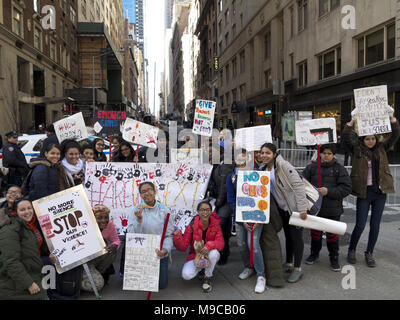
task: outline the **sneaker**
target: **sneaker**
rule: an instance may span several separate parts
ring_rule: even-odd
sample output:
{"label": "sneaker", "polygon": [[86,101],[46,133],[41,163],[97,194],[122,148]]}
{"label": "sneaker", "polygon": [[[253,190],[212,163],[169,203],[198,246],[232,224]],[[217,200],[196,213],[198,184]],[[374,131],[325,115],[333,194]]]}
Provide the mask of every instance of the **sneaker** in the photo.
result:
{"label": "sneaker", "polygon": [[258,293],[263,293],[265,291],[265,287],[266,281],[265,277],[261,276],[260,275],[257,279],[256,287],[255,288],[255,292]]}
{"label": "sneaker", "polygon": [[207,293],[211,291],[212,289],[211,278],[205,277],[203,283],[202,287],[204,292]]}
{"label": "sneaker", "polygon": [[236,236],[237,232],[236,231],[235,223],[234,225],[233,223],[231,231],[231,236]]}
{"label": "sneaker", "polygon": [[336,271],[336,272],[341,270],[341,265],[340,267],[338,256],[332,256],[331,258],[330,256],[330,261],[331,269],[332,271]]}
{"label": "sneaker", "polygon": [[368,267],[376,267],[376,264],[372,254],[373,253],[365,252],[365,259]]}
{"label": "sneaker", "polygon": [[356,251],[354,250],[349,250],[348,253],[347,257],[347,261],[351,264],[356,264],[357,260],[356,262]]}
{"label": "sneaker", "polygon": [[306,259],[305,263],[309,265],[311,265],[318,261],[319,255],[317,254],[311,253],[309,257]]}
{"label": "sneaker", "polygon": [[303,275],[302,270],[298,270],[294,269],[293,272],[292,272],[287,280],[287,282],[291,283],[295,283],[299,281],[302,276]]}
{"label": "sneaker", "polygon": [[204,281],[205,275],[205,269],[201,269],[199,273],[198,274],[198,278],[200,281]]}
{"label": "sneaker", "polygon": [[245,268],[239,276],[239,279],[244,280],[248,278],[254,274],[255,273],[253,269],[249,268]]}
{"label": "sneaker", "polygon": [[294,269],[294,265],[293,264],[285,263],[284,265],[283,263],[283,268],[285,273],[292,273]]}

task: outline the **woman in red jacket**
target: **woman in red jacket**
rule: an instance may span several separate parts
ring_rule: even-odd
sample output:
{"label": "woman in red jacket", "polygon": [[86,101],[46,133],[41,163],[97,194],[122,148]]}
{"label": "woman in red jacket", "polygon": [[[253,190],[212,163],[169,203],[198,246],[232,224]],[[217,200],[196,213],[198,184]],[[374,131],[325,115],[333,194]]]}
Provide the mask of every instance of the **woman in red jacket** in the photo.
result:
{"label": "woman in red jacket", "polygon": [[209,266],[205,268],[205,275],[202,287],[205,292],[210,292],[212,289],[211,280],[214,268],[220,257],[219,251],[223,250],[225,244],[220,224],[220,219],[216,213],[212,211],[212,207],[210,203],[206,201],[202,201],[197,207],[198,214],[186,228],[184,235],[179,229],[173,232],[173,242],[177,250],[185,252],[190,244],[190,251],[182,270],[182,276],[184,280],[192,280],[202,269],[195,266],[195,260],[196,254],[195,247],[201,246],[201,240],[205,245],[197,249],[197,253],[204,256],[208,256],[209,262]]}

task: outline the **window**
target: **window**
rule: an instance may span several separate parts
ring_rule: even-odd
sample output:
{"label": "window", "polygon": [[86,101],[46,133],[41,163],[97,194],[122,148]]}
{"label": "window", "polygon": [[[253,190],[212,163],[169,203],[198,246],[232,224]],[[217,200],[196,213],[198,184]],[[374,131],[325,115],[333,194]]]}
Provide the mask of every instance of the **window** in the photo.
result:
{"label": "window", "polygon": [[52,40],[50,43],[50,56],[52,60],[56,61],[56,42]]}
{"label": "window", "polygon": [[236,88],[232,90],[232,102],[235,101],[237,101],[237,89]]}
{"label": "window", "polygon": [[290,78],[292,79],[294,76],[294,54],[292,54],[294,53],[290,54]]}
{"label": "window", "polygon": [[223,9],[223,5],[222,0],[219,0],[219,10],[221,13]]}
{"label": "window", "polygon": [[236,25],[235,23],[232,27],[232,38],[233,40],[236,36]]}
{"label": "window", "polygon": [[57,80],[56,76],[53,75],[52,78],[53,95],[53,97],[56,97],[57,93]]}
{"label": "window", "polygon": [[76,38],[74,34],[75,33],[71,33],[71,42],[70,44],[73,51],[77,51],[77,43]]}
{"label": "window", "polygon": [[224,96],[222,96],[224,95],[220,96],[220,101],[221,109],[225,108],[224,107]]}
{"label": "window", "polygon": [[68,37],[69,39],[68,34],[68,27],[66,24],[64,27],[64,38],[65,42],[68,42]]}
{"label": "window", "polygon": [[241,29],[243,29],[243,15],[241,12],[240,17]]}
{"label": "window", "polygon": [[319,0],[319,15],[320,17],[324,15],[330,11],[340,6],[340,0]]}
{"label": "window", "polygon": [[266,34],[264,38],[264,48],[265,56],[264,54],[265,59],[267,59],[271,57],[271,31],[269,30]]}
{"label": "window", "polygon": [[389,24],[381,29],[369,34],[363,36],[357,40],[358,48],[358,66],[359,68],[388,59],[394,58],[395,54],[395,24]]}
{"label": "window", "polygon": [[246,84],[242,84],[239,89],[240,91],[240,100],[242,100],[242,101],[246,99]]}
{"label": "window", "polygon": [[293,38],[294,34],[294,9],[292,5],[289,9],[290,15],[290,38]]}
{"label": "window", "polygon": [[303,30],[307,27],[307,0],[299,0],[298,3],[298,30],[299,32]]}
{"label": "window", "polygon": [[226,94],[225,96],[226,104],[229,108],[230,102],[230,93],[229,92],[227,93]]}
{"label": "window", "polygon": [[234,79],[237,75],[237,60],[235,56],[232,61],[232,76]]}
{"label": "window", "polygon": [[223,70],[221,70],[220,73],[220,86],[223,86]]}
{"label": "window", "polygon": [[225,13],[225,27],[229,22],[229,9],[227,9]]}
{"label": "window", "polygon": [[229,76],[230,71],[229,64],[227,64],[225,69],[226,75],[226,82],[228,85],[229,81],[229,78],[230,74]]}
{"label": "window", "polygon": [[22,16],[22,12],[18,9],[14,7],[13,8],[13,32],[20,36],[21,37],[23,36],[22,23],[23,18]]}
{"label": "window", "polygon": [[225,47],[228,47],[229,39],[229,33],[228,31],[225,35]]}
{"label": "window", "polygon": [[298,65],[298,83],[299,87],[301,87],[307,85],[307,71],[308,73],[307,66],[307,61],[303,62]]}
{"label": "window", "polygon": [[222,20],[220,20],[218,24],[218,34],[220,35],[222,32]]}
{"label": "window", "polygon": [[34,0],[33,2],[34,10],[35,12],[40,13],[40,5],[39,0]]}
{"label": "window", "polygon": [[243,50],[240,54],[240,73],[244,73],[245,71],[245,51]]}
{"label": "window", "polygon": [[222,52],[222,40],[219,44],[219,54],[223,53]]}
{"label": "window", "polygon": [[236,1],[234,0],[232,0],[232,11],[233,17],[236,13]]}
{"label": "window", "polygon": [[71,5],[70,7],[70,17],[71,21],[75,26],[76,22],[76,13],[73,7]]}
{"label": "window", "polygon": [[271,89],[272,87],[272,82],[271,71],[270,69],[264,72],[264,81],[265,89]]}
{"label": "window", "polygon": [[40,28],[36,26],[34,28],[34,47],[39,50],[41,50],[41,36],[42,32]]}
{"label": "window", "polygon": [[341,64],[341,48],[339,47],[335,49],[323,54],[319,56],[318,55],[319,71],[319,80],[320,80],[334,76],[341,73],[341,66],[338,65]]}

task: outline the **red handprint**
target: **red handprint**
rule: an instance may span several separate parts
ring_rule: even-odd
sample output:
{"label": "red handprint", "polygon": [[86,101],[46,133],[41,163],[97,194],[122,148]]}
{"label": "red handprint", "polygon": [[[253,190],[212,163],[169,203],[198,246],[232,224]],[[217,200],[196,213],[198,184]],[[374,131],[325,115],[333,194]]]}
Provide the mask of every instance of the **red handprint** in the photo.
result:
{"label": "red handprint", "polygon": [[123,215],[120,217],[121,222],[121,226],[123,227],[127,227],[128,223],[128,218],[125,214],[121,214]]}
{"label": "red handprint", "polygon": [[182,173],[188,169],[186,165],[184,164],[182,164],[177,171],[177,175],[181,175]]}

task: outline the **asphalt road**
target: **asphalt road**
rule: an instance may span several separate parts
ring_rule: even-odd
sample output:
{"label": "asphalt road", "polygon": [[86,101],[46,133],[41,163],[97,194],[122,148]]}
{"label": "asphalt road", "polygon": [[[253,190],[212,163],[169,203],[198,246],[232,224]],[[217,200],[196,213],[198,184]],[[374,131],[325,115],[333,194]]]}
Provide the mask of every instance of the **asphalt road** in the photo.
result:
{"label": "asphalt road", "polygon": [[[169,283],[167,288],[157,293],[152,293],[151,300],[201,300],[205,301],[220,300],[298,300],[306,299],[321,300],[377,300],[400,299],[400,211],[392,208],[387,208],[383,217],[378,241],[374,254],[377,264],[377,268],[367,268],[363,255],[368,238],[369,227],[367,226],[359,242],[357,256],[358,261],[350,273],[334,272],[330,270],[328,253],[325,244],[321,252],[319,261],[311,266],[303,264],[304,276],[298,283],[292,284],[287,283],[284,288],[269,288],[262,294],[253,293],[256,282],[256,275],[246,280],[240,280],[238,276],[243,268],[238,248],[235,242],[235,237],[231,237],[231,256],[226,266],[216,266],[213,282],[214,290],[210,293],[202,293],[201,284],[197,279],[185,282],[181,277],[181,270],[187,254],[173,250],[172,255],[172,263],[169,267]],[[148,292],[128,291],[122,291],[122,280],[117,274],[110,277],[109,283],[101,290],[102,300],[145,300]],[[353,229],[355,220],[355,211],[347,208],[341,220],[348,224],[347,233],[340,238],[340,262],[343,268],[348,269],[346,257],[350,235]],[[308,257],[310,241],[309,231],[305,229],[304,233],[305,247],[303,261]],[[80,300],[95,300],[94,293],[82,292]],[[284,241],[283,230],[279,235],[281,240],[282,248],[284,248]],[[114,265],[117,271],[119,268],[119,256]]]}

